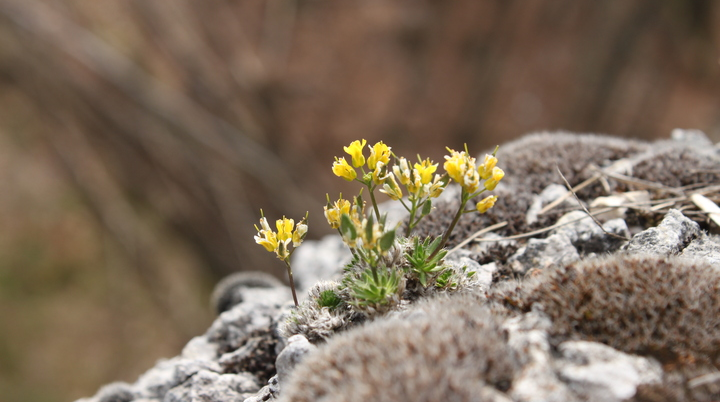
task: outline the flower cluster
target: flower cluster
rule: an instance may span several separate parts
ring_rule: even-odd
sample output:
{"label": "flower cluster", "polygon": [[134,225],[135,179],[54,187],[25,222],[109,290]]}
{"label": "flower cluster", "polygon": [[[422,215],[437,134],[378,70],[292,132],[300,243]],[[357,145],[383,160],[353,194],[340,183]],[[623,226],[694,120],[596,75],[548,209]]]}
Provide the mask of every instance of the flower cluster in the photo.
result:
{"label": "flower cluster", "polygon": [[484,186],[484,190],[492,191],[504,176],[504,171],[496,166],[498,160],[495,156],[495,152],[491,155],[486,155],[484,161],[480,166],[476,167],[476,159],[469,156],[467,150],[459,152],[448,148],[451,154],[445,158],[444,168],[450,177],[456,182],[461,185],[462,189],[469,194],[477,193],[480,185],[480,180],[485,180]]}
{"label": "flower cluster", "polygon": [[292,294],[295,305],[298,306],[298,302],[295,290],[290,262],[290,258],[295,248],[299,246],[305,238],[308,228],[307,223],[308,213],[296,226],[293,219],[284,218],[276,220],[276,224],[277,232],[273,231],[261,209],[260,227],[254,225],[258,233],[254,238],[257,244],[262,245],[267,251],[276,253],[278,259],[285,262],[291,287]]}
{"label": "flower cluster", "polygon": [[267,219],[262,215],[260,219],[260,228],[254,225],[259,234],[254,237],[257,244],[262,245],[267,251],[276,253],[277,257],[282,260],[287,260],[291,254],[290,245],[292,244],[293,248],[298,247],[304,239],[307,233],[307,215],[295,226],[294,219],[283,218],[276,221],[277,232],[273,231],[269,225]]}
{"label": "flower cluster", "polygon": [[387,166],[390,160],[391,153],[390,148],[381,141],[370,148],[370,154],[367,160],[367,167],[370,171],[366,174],[364,168],[366,161],[363,150],[368,141],[364,140],[353,141],[349,146],[344,147],[345,152],[350,156],[352,165],[346,161],[345,157],[335,158],[332,169],[334,174],[348,181],[352,181],[358,178],[357,168],[361,168],[361,181],[365,182],[371,180],[377,185],[383,184],[387,176]]}
{"label": "flower cluster", "polygon": [[[406,280],[424,286],[453,287],[474,272],[455,272],[442,261],[447,253],[444,247],[460,217],[466,213],[485,213],[495,205],[498,196],[490,195],[475,204],[473,209],[465,209],[469,201],[486,191],[493,191],[504,176],[504,171],[497,166],[497,148],[478,165],[467,149],[459,152],[448,148],[450,155],[445,156],[444,172],[438,172],[439,164],[419,156],[414,164],[404,157],[395,155],[387,145],[381,141],[368,147],[369,153],[364,152],[368,142],[364,139],[352,142],[343,148],[348,156],[336,157],[332,167],[333,174],[348,181],[356,181],[367,187],[372,209],[366,213],[366,204],[362,197],[362,192],[351,200],[343,199],[342,195],[332,202],[328,194],[324,214],[330,226],[338,230],[344,242],[353,253],[352,268],[347,268],[344,283],[353,299],[349,304],[377,309],[402,295]],[[294,249],[300,245],[307,232],[307,215],[296,226],[293,220],[284,217],[276,221],[276,231],[271,228],[261,211],[260,226],[255,241],[286,263],[294,299],[297,304],[290,266],[290,258]],[[462,189],[459,209],[442,236],[422,241],[408,238],[420,221],[433,210],[432,200],[441,195],[450,182],[457,182]],[[405,223],[405,238],[396,236],[396,228],[387,228],[385,215],[381,215],[375,197],[375,189],[402,204],[410,214]]]}

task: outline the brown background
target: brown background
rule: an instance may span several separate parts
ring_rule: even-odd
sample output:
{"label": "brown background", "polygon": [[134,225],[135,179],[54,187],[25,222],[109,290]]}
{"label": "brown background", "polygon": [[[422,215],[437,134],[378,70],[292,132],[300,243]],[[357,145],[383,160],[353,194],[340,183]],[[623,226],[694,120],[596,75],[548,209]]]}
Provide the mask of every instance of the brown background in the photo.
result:
{"label": "brown background", "polygon": [[720,81],[718,61],[720,40],[720,3],[709,0],[515,1],[466,1],[176,0],[0,0],[0,394],[4,401],[65,401],[93,394],[101,384],[115,380],[132,381],[158,358],[175,355],[191,336],[202,333],[212,318],[206,295],[220,277],[236,270],[262,269],[281,276],[282,265],[251,240],[260,207],[271,218],[311,213],[310,235],[316,238],[329,232],[321,216],[325,194],[357,191],[329,173],[332,160],[353,139],[384,140],[399,154],[428,156],[441,161],[445,146],[478,152],[531,131],[561,129],[643,138],[667,137],[674,127],[699,128],[720,141]]}

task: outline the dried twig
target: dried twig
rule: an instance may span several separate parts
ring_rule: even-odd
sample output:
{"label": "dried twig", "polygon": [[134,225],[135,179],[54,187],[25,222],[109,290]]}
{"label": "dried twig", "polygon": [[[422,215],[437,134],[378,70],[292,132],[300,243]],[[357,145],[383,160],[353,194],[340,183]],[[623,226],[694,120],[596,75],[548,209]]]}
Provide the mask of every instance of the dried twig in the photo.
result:
{"label": "dried twig", "polygon": [[617,238],[625,240],[630,240],[627,238],[613,233],[607,232],[602,225],[587,209],[577,195],[565,177],[560,170],[558,166],[555,167],[557,171],[561,177],[569,191],[570,191],[577,201],[583,210],[596,224],[606,235]]}
{"label": "dried twig", "polygon": [[481,235],[501,228],[507,225],[507,220],[490,226],[482,229],[476,232],[464,240],[447,253],[450,254],[461,248],[469,243],[476,238]]}
{"label": "dried twig", "polygon": [[565,194],[549,204],[542,208],[538,215],[542,215],[543,214],[560,204],[576,192],[586,187],[599,179],[602,176],[596,175],[584,181],[571,189],[571,191]]}

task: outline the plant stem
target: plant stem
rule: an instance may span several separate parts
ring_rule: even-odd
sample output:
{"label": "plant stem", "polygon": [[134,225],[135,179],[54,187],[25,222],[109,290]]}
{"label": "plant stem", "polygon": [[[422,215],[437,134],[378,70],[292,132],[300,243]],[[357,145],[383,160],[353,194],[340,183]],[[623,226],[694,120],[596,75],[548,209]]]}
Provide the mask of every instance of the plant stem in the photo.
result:
{"label": "plant stem", "polygon": [[368,186],[371,200],[376,215],[376,219],[380,222],[380,215],[376,200],[374,194],[373,188],[369,184]]}
{"label": "plant stem", "polygon": [[405,232],[406,238],[410,236],[411,231],[417,222],[413,222],[417,211],[417,204],[414,200],[412,203],[412,209],[411,209],[407,227],[406,228],[406,234]]}
{"label": "plant stem", "polygon": [[284,260],[284,261],[287,267],[288,277],[289,275],[289,281],[295,306],[298,307],[299,305],[297,298],[296,293],[291,267],[289,262],[288,259]]}
{"label": "plant stem", "polygon": [[464,211],[465,206],[470,198],[467,195],[464,189],[462,189],[461,204],[453,220],[448,228],[445,232],[441,241],[436,248],[432,253],[427,259],[427,261],[432,260],[446,244],[454,228],[458,222]]}

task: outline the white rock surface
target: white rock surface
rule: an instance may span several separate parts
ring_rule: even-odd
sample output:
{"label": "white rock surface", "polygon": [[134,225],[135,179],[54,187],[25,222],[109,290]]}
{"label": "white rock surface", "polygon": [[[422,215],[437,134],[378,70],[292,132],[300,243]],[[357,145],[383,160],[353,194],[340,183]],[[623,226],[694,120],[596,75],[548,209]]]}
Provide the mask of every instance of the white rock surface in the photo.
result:
{"label": "white rock surface", "polygon": [[655,360],[626,354],[606,345],[594,342],[580,341],[569,341],[561,343],[558,348],[562,355],[556,364],[558,374],[583,400],[591,402],[618,402],[634,396],[638,386],[645,384],[653,384],[662,382],[663,373],[660,363]]}

